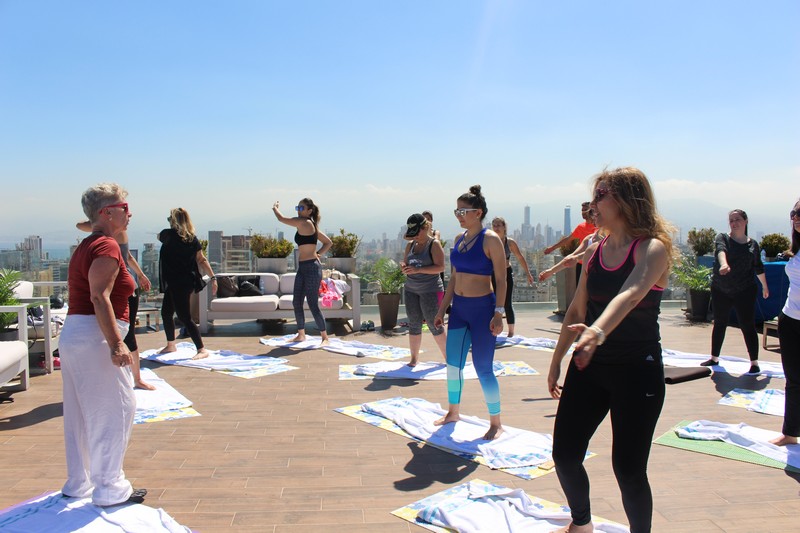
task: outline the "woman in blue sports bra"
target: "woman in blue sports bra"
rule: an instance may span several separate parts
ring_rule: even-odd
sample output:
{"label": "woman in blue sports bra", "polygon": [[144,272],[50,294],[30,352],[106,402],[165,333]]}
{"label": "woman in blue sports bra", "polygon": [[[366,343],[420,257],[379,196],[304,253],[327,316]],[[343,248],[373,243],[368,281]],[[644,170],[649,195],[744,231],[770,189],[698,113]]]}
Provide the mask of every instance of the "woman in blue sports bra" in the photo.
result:
{"label": "woman in blue sports bra", "polygon": [[[635,168],[628,167],[605,171],[594,178],[594,197],[591,206],[596,215],[597,224],[608,236],[586,249],[585,272],[580,278],[575,296],[566,313],[549,370],[548,385],[551,396],[559,400],[553,433],[553,458],[558,478],[569,505],[572,519],[567,531],[574,533],[592,532],[589,479],[583,464],[591,437],[610,412],[613,437],[612,464],[632,533],[650,533],[653,501],[647,474],[647,464],[654,431],[664,402],[665,389],[658,319],[662,292],[667,285],[672,255],[671,226],[658,213],[651,187],[644,173]],[[577,339],[562,388],[558,385],[562,360]]]}
{"label": "woman in blue sports bra", "polygon": [[[465,231],[455,238],[451,256],[451,278],[434,321],[434,328],[442,327],[446,308],[452,303],[448,324],[446,348],[448,397],[449,407],[446,416],[435,423],[441,425],[458,421],[463,383],[463,371],[468,353],[471,345],[473,363],[484,393],[490,416],[490,427],[484,437],[487,441],[498,438],[503,431],[500,419],[501,404],[498,383],[493,371],[495,337],[502,332],[504,308],[495,306],[497,301],[504,302],[506,289],[506,261],[503,244],[497,234],[484,228],[482,223],[487,213],[486,200],[482,194],[480,185],[473,185],[469,191],[458,198],[455,213],[460,225]],[[490,279],[493,272],[497,281],[496,295]]]}
{"label": "woman in blue sports bra", "polygon": [[[319,288],[322,277],[322,270],[320,259],[332,245],[330,238],[318,229],[320,217],[319,209],[310,198],[301,199],[295,209],[298,216],[290,218],[283,216],[279,209],[279,202],[275,202],[272,209],[277,219],[281,222],[296,228],[294,240],[298,247],[298,264],[293,291],[293,307],[298,330],[293,342],[301,342],[306,339],[305,328],[305,315],[303,302],[306,300],[322,339],[321,346],[327,345],[329,341],[324,317],[319,307]],[[317,241],[322,242],[322,246],[317,250]]]}

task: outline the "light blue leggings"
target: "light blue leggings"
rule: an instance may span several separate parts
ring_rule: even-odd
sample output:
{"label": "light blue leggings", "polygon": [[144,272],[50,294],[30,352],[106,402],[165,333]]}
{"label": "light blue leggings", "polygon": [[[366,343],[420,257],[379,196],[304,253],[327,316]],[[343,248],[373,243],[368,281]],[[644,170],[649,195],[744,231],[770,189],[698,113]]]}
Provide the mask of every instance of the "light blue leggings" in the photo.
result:
{"label": "light blue leggings", "polygon": [[494,313],[496,299],[495,293],[479,297],[453,296],[452,305],[448,326],[446,349],[448,397],[449,404],[460,404],[463,385],[463,371],[470,346],[472,346],[472,360],[481,385],[490,415],[499,415],[501,411],[500,395],[498,383],[493,371],[493,362],[495,350],[496,337],[491,334],[490,323]]}

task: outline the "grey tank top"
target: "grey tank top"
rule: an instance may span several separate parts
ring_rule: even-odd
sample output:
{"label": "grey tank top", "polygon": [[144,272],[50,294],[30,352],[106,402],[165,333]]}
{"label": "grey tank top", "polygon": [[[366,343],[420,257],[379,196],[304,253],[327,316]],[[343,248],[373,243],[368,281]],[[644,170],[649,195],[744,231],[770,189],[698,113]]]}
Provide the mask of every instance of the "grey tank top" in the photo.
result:
{"label": "grey tank top", "polygon": [[[439,274],[408,274],[404,290],[417,294],[436,293],[444,290],[442,280]],[[429,266],[434,264],[432,256],[431,247],[434,239],[430,238],[424,246],[418,246],[416,242],[412,244],[412,247],[407,257],[406,263],[413,268]]]}

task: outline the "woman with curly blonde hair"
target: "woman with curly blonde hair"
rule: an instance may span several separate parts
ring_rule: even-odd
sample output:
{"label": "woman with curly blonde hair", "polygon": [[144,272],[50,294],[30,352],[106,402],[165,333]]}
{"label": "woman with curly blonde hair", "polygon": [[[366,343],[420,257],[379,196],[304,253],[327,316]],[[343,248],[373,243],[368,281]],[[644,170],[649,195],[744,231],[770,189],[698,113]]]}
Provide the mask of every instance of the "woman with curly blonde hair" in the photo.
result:
{"label": "woman with curly blonde hair", "polygon": [[[573,300],[566,314],[549,371],[548,385],[551,396],[560,400],[554,425],[553,456],[557,473],[571,510],[572,522],[567,530],[572,533],[592,532],[588,477],[583,464],[589,440],[610,411],[613,434],[612,463],[632,533],[651,531],[652,496],[647,475],[647,464],[654,430],[664,402],[665,389],[658,320],[662,293],[667,284],[673,253],[671,237],[672,226],[659,215],[651,187],[644,173],[633,167],[603,171],[593,179],[594,198],[591,205],[596,214],[597,225],[608,234],[602,241],[591,245],[585,253],[589,259]],[[577,336],[577,341],[562,388],[558,385],[562,359]]]}

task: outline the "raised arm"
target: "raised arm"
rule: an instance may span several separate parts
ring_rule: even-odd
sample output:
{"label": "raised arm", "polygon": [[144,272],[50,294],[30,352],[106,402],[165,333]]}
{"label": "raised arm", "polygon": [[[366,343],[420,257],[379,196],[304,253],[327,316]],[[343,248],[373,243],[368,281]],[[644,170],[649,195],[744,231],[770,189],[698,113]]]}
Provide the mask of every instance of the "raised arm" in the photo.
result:
{"label": "raised arm", "polygon": [[279,201],[276,201],[273,205],[272,210],[276,217],[280,222],[297,228],[301,226],[304,222],[308,220],[301,217],[294,217],[290,218],[285,216],[280,212],[279,205]]}

